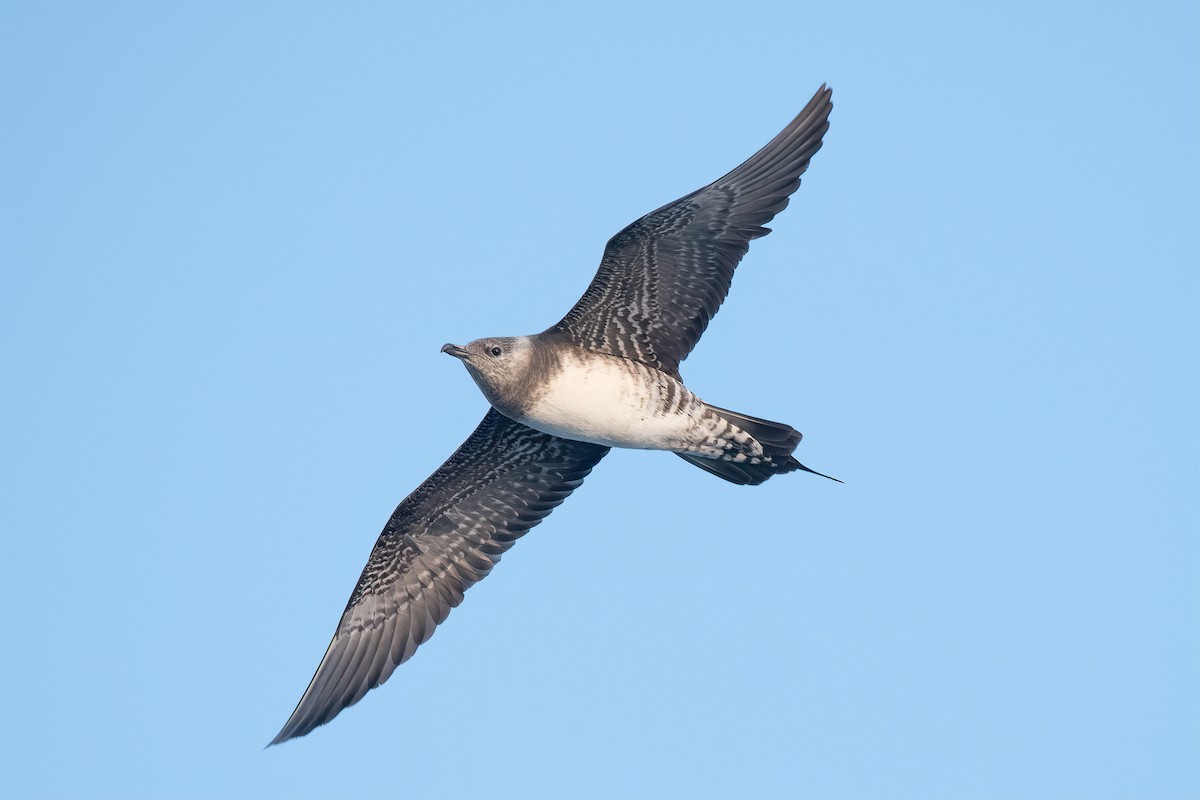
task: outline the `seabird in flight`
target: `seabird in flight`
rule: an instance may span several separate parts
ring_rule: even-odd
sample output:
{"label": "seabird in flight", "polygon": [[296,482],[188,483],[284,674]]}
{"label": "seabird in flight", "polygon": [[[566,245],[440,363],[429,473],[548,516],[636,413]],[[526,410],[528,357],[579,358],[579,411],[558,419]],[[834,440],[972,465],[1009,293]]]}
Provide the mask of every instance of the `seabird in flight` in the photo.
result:
{"label": "seabird in flight", "polygon": [[637,220],[608,241],[597,274],[578,303],[554,326],[536,335],[479,339],[464,346],[446,344],[442,351],[460,359],[491,405],[479,427],[446,462],[399,505],[382,530],[312,681],[272,745],[307,734],[381,684],[426,641],[472,585],[486,576],[518,537],[540,522],[578,486],[611,447],[666,450],[713,474],[737,484],[760,484],[776,474],[809,469],[792,457],[802,435],[786,424],[763,420],[706,404],[685,386],[678,370],[727,296],[735,268],[753,240],[770,232],[764,225],[786,207],[830,123],[831,91],[823,85],[796,118],[760,151],[724,177]]}

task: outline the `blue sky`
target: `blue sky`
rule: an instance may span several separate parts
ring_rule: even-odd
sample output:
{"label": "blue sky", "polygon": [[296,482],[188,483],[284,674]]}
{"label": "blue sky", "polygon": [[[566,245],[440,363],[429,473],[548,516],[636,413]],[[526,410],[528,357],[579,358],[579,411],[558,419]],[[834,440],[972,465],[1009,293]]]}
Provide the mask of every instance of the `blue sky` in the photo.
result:
{"label": "blue sky", "polygon": [[[6,620],[0,758],[12,797],[393,797],[1184,798],[1200,794],[1200,379],[1200,14],[1195,3],[491,4],[13,3],[0,8],[0,104],[5,143],[0,176],[0,495],[7,552],[0,573]],[[805,433],[800,459],[846,484],[791,474],[754,489],[731,486],[661,453],[614,453],[561,509],[520,543],[388,684],[308,738],[264,751],[305,687],[386,516],[474,428],[486,403],[442,342],[537,331],[558,320],[590,281],[606,238],[636,217],[723,174],[768,141],[825,81],[834,88],[833,126],[793,202],[743,261],[728,302],[682,371],[695,392],[717,405],[792,423]]]}

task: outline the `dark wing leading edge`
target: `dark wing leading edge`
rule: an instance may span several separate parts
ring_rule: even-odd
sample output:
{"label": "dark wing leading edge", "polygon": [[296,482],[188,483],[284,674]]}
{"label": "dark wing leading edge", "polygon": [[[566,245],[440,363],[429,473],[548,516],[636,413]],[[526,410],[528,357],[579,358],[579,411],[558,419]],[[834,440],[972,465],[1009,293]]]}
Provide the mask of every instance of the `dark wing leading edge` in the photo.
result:
{"label": "dark wing leading edge", "polygon": [[748,249],[749,241],[770,232],[763,226],[787,205],[813,155],[820,149],[832,107],[830,90],[823,85],[797,117],[765,147],[724,177],[645,216],[615,235],[607,244],[598,273],[576,306],[552,329],[585,347],[636,360],[673,372],[692,349],[728,293],[735,267]]}
{"label": "dark wing leading edge", "polygon": [[300,702],[272,744],[307,734],[362,698],[366,692],[384,682],[398,665],[406,661],[463,598],[463,592],[486,575],[515,540],[537,524],[577,488],[609,448],[543,434],[492,411],[450,459],[398,506],[378,539],[327,650]]}

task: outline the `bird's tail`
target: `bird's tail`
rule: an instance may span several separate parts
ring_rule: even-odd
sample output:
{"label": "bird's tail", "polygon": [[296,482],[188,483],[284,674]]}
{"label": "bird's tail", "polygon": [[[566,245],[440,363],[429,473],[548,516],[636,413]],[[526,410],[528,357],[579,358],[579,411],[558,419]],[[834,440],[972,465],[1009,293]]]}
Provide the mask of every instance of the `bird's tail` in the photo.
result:
{"label": "bird's tail", "polygon": [[835,478],[815,471],[801,464],[792,454],[802,438],[802,434],[786,424],[748,416],[713,406],[707,407],[731,425],[754,438],[761,446],[767,458],[756,463],[735,460],[737,450],[731,449],[729,456],[714,458],[686,452],[676,453],[684,460],[712,474],[739,485],[759,485],[774,475],[800,470],[805,471],[840,482]]}

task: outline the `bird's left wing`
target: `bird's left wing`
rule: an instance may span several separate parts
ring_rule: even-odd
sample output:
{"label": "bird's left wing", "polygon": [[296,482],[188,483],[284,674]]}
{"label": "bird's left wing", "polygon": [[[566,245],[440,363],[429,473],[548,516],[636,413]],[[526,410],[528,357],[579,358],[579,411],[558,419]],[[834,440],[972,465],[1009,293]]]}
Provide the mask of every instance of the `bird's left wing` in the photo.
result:
{"label": "bird's left wing", "polygon": [[764,225],[787,205],[813,155],[820,149],[832,107],[831,90],[823,85],[799,114],[777,136],[743,164],[716,181],[650,213],[623,229],[608,242],[598,271],[582,298],[551,331],[584,347],[642,362],[671,373],[687,357],[728,293],[735,269],[752,241],[770,232]]}
{"label": "bird's left wing", "polygon": [[515,540],[541,521],[579,485],[609,448],[547,435],[504,417],[493,409],[452,457],[397,507],[378,539],[325,654],[300,702],[272,744],[307,734],[384,682],[399,664],[407,660],[462,599],[464,591],[485,576]]}

